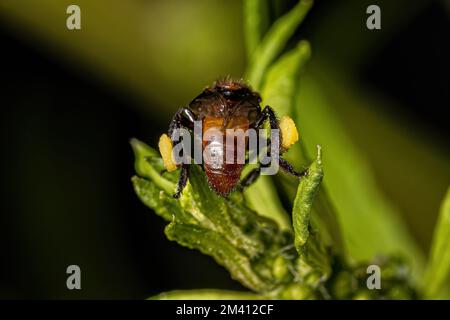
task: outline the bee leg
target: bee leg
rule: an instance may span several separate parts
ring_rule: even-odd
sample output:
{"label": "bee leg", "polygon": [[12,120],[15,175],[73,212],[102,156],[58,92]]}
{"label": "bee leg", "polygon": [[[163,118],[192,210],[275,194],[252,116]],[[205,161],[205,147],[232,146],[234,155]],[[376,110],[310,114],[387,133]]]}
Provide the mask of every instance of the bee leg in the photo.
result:
{"label": "bee leg", "polygon": [[270,106],[266,106],[262,111],[261,116],[257,121],[256,124],[256,128],[259,128],[264,124],[265,120],[269,119],[270,127],[272,129],[278,129],[279,131],[279,125],[274,111]]}
{"label": "bee leg", "polygon": [[190,129],[194,129],[194,122],[196,118],[192,111],[187,108],[180,108],[175,114],[172,119],[170,123],[168,132],[168,136],[172,139],[172,135],[174,130],[183,127]]}
{"label": "bee leg", "polygon": [[256,168],[252,170],[239,182],[238,189],[242,191],[245,188],[249,186],[255,182],[259,178],[261,171],[261,169],[260,168]]}
{"label": "bee leg", "polygon": [[[277,156],[280,168],[289,174],[290,174],[296,177],[301,178],[307,175],[307,170],[304,170],[300,172],[295,171],[292,165],[285,159],[281,156],[281,154],[280,150],[278,150],[278,154]],[[272,151],[271,144],[272,143],[270,137],[268,140],[268,144],[267,148],[271,151]]]}
{"label": "bee leg", "polygon": [[[245,188],[251,185],[255,182],[256,182],[259,177],[261,173],[261,168],[259,167],[254,169],[247,174],[241,181],[238,186],[238,189],[242,191]],[[296,177],[301,178],[307,175],[307,170],[301,171],[303,172],[298,172],[294,170],[292,165],[283,158],[281,156],[279,159],[279,164],[282,169],[286,172]]]}
{"label": "bee leg", "polygon": [[[196,121],[196,117],[190,109],[186,108],[180,108],[175,114],[172,119],[169,125],[168,134],[174,145],[179,141],[174,141],[173,136],[174,131],[181,128],[194,129],[194,121]],[[179,180],[178,180],[176,193],[172,196],[177,199],[181,196],[181,194],[187,183],[189,174],[188,170],[189,166],[188,164],[181,164],[181,168]]]}
{"label": "bee leg", "polygon": [[[272,137],[267,139],[268,143],[267,145],[269,150],[271,151],[271,138],[275,138],[278,142],[278,147],[280,144],[280,130],[278,120],[273,109],[269,106],[266,106],[263,110],[260,118],[256,123],[256,127],[257,129],[262,127],[265,122],[268,118],[271,130],[278,130],[278,135],[270,136]],[[280,150],[278,150],[278,154],[280,155]]]}
{"label": "bee leg", "polygon": [[176,193],[172,196],[176,199],[180,198],[181,194],[187,183],[189,175],[189,165],[187,164],[182,164],[181,166],[181,170],[179,179],[177,184],[177,188]]}
{"label": "bee leg", "polygon": [[[263,109],[261,118],[258,120],[256,125],[258,128],[261,127],[266,119],[269,119],[270,127],[272,129],[280,129],[279,124],[274,111],[270,106],[267,106]],[[299,178],[303,177],[307,174],[307,170],[300,172],[295,171],[292,165],[283,158],[282,159],[280,150],[278,150],[278,154],[279,164],[282,169],[286,172],[290,174]],[[268,139],[268,147],[271,151],[271,141],[272,140]]]}
{"label": "bee leg", "polygon": [[301,178],[307,175],[307,170],[303,170],[302,172],[298,172],[294,170],[292,165],[286,160],[280,156],[279,159],[279,166],[286,172],[290,174],[299,178]]}

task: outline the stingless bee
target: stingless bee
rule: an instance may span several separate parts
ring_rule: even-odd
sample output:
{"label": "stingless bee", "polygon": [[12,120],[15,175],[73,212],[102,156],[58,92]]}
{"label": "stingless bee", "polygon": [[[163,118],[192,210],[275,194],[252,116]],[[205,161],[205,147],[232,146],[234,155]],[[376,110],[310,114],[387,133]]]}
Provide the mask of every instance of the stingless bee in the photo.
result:
{"label": "stingless bee", "polygon": [[[212,87],[207,88],[190,102],[188,106],[178,110],[171,121],[167,135],[163,134],[159,142],[159,147],[167,171],[173,171],[181,166],[181,172],[174,197],[179,198],[188,180],[190,163],[177,164],[173,161],[172,154],[174,144],[178,142],[173,139],[175,130],[182,128],[193,131],[195,121],[201,121],[202,131],[204,133],[211,129],[217,130],[221,139],[206,139],[205,135],[201,136],[203,156],[209,160],[202,163],[210,187],[220,195],[226,196],[236,187],[244,188],[254,182],[261,173],[261,165],[251,171],[241,180],[240,179],[244,164],[237,161],[227,162],[222,160],[228,149],[236,150],[236,139],[231,141],[224,139],[227,129],[241,130],[245,131],[249,129],[261,129],[267,120],[271,129],[281,131],[281,148],[277,148],[276,158],[279,162],[279,167],[290,174],[300,178],[307,172],[296,172],[291,165],[280,155],[298,140],[298,135],[294,122],[288,117],[283,117],[279,122],[274,111],[269,105],[262,110],[260,106],[261,99],[259,94],[251,90],[250,87],[239,81],[234,81],[227,78],[214,83]],[[237,155],[235,151],[232,157],[236,160]],[[269,139],[269,144],[274,142]]]}

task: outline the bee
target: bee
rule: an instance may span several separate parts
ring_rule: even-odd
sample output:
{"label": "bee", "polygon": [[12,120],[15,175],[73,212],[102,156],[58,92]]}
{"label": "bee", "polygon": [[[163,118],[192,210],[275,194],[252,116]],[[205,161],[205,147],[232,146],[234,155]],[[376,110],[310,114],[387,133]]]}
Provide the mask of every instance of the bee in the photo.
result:
{"label": "bee", "polygon": [[[276,129],[280,130],[280,124],[273,109],[267,105],[263,110],[260,105],[261,99],[260,95],[241,81],[234,81],[228,78],[215,82],[212,86],[205,89],[185,107],[178,110],[169,125],[168,136],[164,134],[160,139],[159,146],[167,171],[172,171],[181,166],[181,170],[174,198],[179,198],[188,181],[190,164],[183,163],[176,166],[170,159],[173,144],[177,143],[172,139],[174,130],[182,128],[193,130],[195,121],[201,121],[203,134],[210,129],[217,130],[223,138],[227,129],[241,129],[245,131],[249,129],[260,129],[268,120],[271,130]],[[202,136],[202,155],[210,160],[202,163],[210,187],[221,196],[226,196],[237,187],[244,188],[254,183],[261,173],[261,165],[251,171],[241,180],[240,179],[244,164],[235,161],[231,163],[217,160],[225,154],[227,149],[231,147],[236,150],[236,140],[231,141],[235,146],[230,146],[227,139],[206,139]],[[292,165],[282,158],[280,154],[288,149],[290,145],[298,140],[298,135],[294,122],[288,117],[283,117],[281,122],[282,146],[277,156],[279,167],[288,173],[299,178],[305,175],[306,171],[300,172],[295,171]],[[236,160],[236,151],[233,158]]]}

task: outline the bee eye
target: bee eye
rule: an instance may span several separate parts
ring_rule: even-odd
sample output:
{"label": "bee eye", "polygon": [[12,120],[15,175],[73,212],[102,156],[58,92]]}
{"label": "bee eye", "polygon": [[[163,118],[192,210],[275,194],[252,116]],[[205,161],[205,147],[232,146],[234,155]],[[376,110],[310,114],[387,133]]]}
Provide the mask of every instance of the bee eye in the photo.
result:
{"label": "bee eye", "polygon": [[224,96],[229,99],[233,100],[237,100],[242,99],[246,97],[246,93],[240,90],[223,90],[222,92],[223,96]]}

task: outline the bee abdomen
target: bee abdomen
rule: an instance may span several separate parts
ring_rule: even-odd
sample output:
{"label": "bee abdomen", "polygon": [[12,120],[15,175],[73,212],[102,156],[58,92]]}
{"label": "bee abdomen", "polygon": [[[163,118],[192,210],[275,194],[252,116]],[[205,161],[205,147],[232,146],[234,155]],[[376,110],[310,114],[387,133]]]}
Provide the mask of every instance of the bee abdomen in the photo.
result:
{"label": "bee abdomen", "polygon": [[210,186],[217,192],[222,195],[226,195],[230,193],[237,184],[238,184],[243,166],[238,164],[224,164],[219,170],[215,170],[211,169],[208,165],[205,165],[205,170]]}
{"label": "bee abdomen", "polygon": [[[209,184],[216,192],[222,195],[228,195],[239,182],[243,164],[237,163],[236,152],[236,145],[233,141],[233,149],[229,148],[232,146],[226,146],[226,138],[224,132],[225,128],[223,127],[224,119],[219,118],[208,117],[204,119],[203,126],[204,135],[203,144],[203,155],[204,167]],[[235,149],[228,156],[231,156],[232,164],[227,158],[227,149],[231,150]],[[208,130],[215,134],[208,135],[207,140],[205,135]]]}

